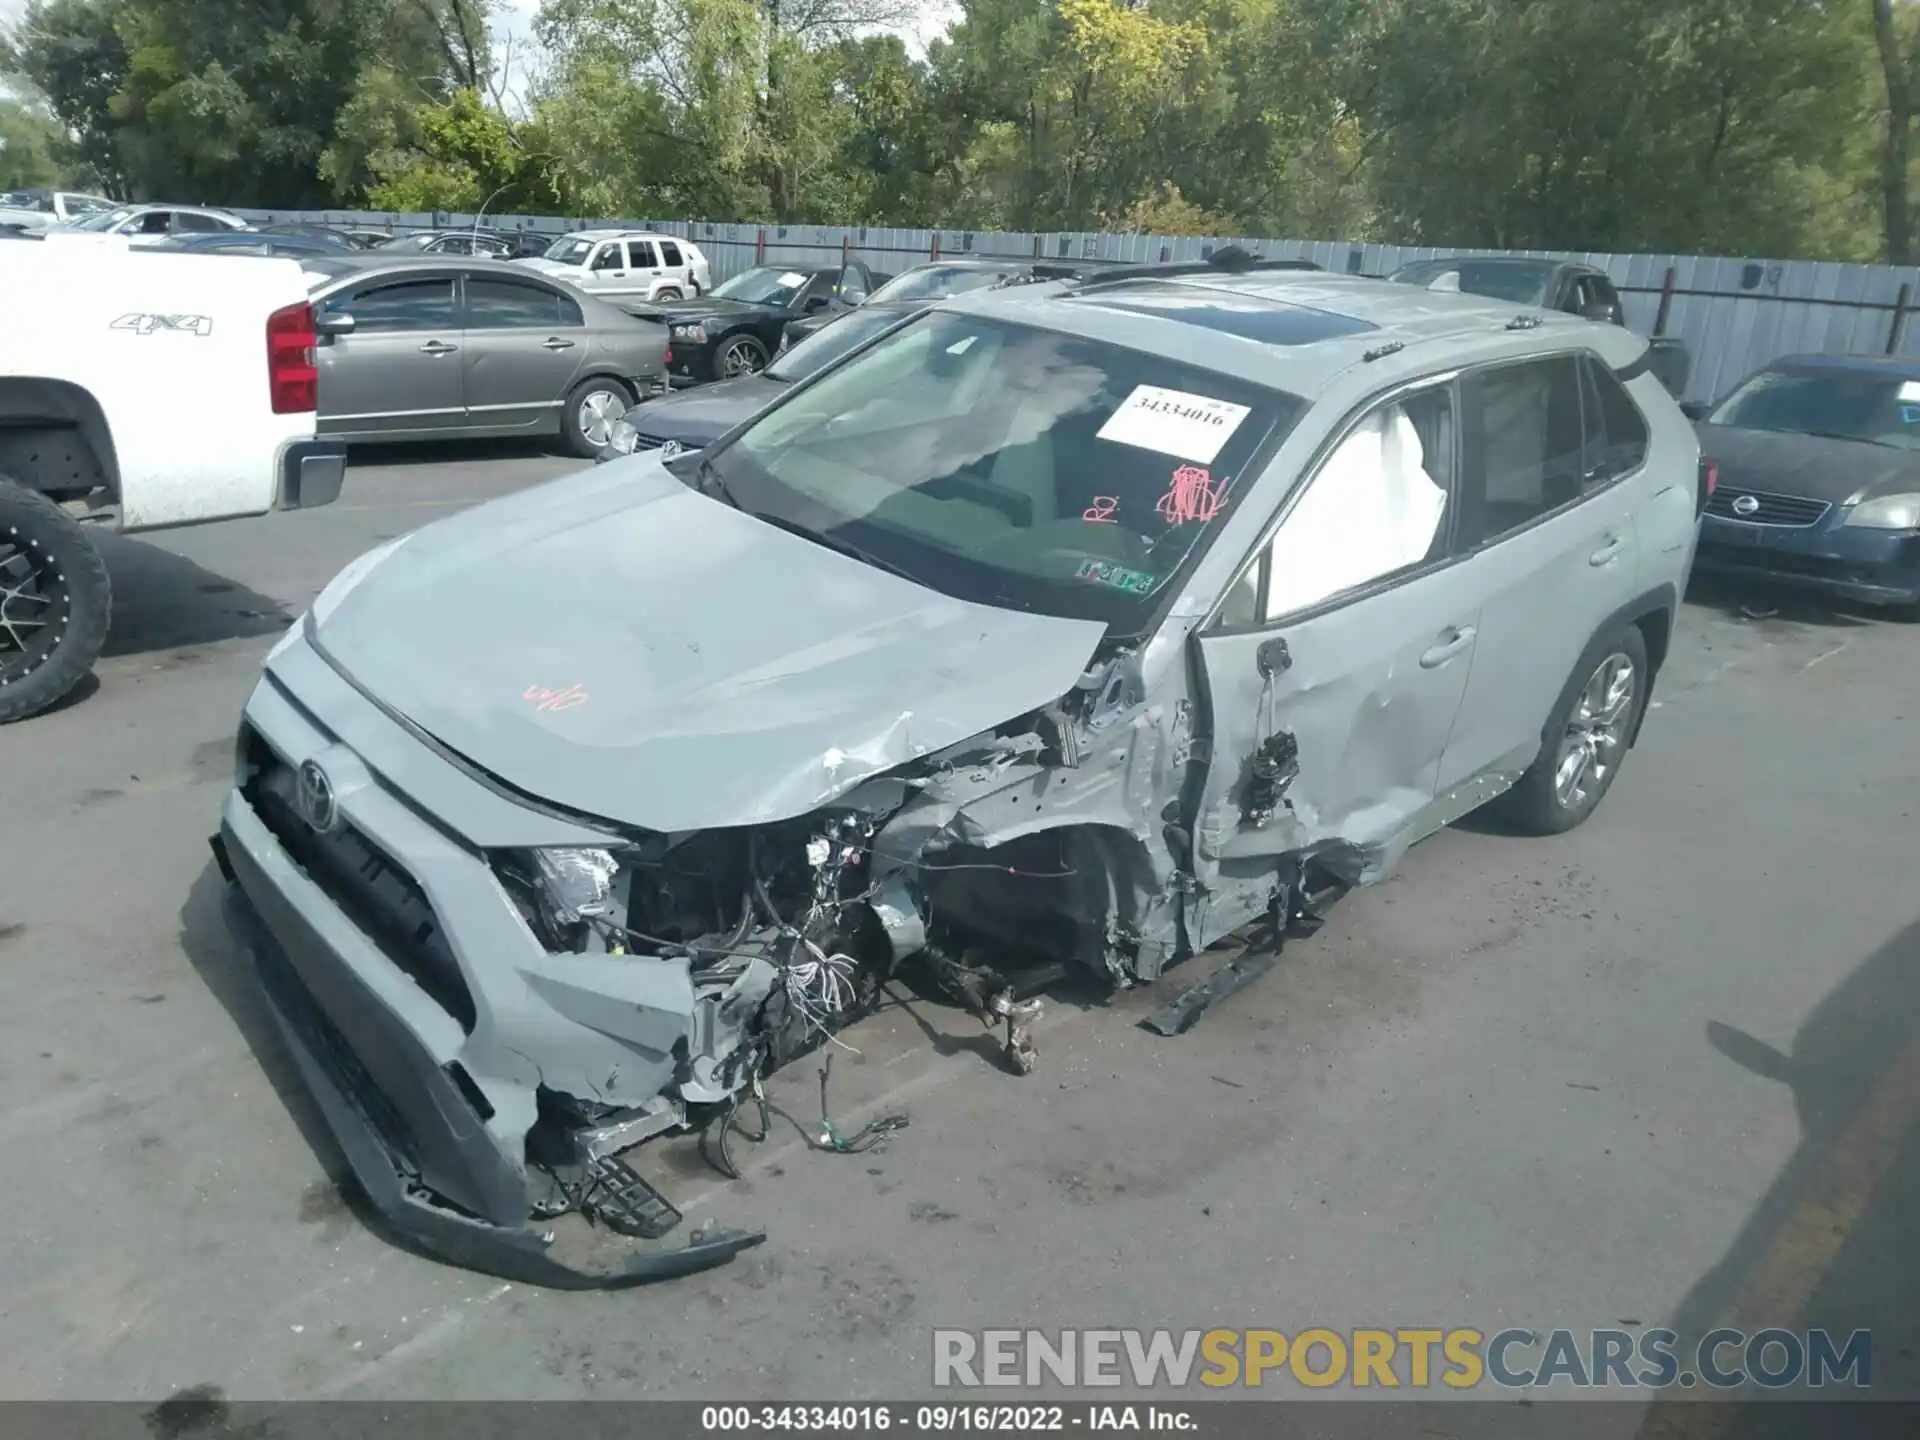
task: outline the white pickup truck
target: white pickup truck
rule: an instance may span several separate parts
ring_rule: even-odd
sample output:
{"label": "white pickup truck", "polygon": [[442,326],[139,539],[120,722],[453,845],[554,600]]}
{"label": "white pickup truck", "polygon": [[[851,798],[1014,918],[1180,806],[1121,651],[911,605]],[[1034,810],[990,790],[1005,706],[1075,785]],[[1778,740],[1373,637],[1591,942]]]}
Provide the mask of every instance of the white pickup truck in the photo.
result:
{"label": "white pickup truck", "polygon": [[0,236],[0,725],[36,713],[61,699],[88,673],[108,632],[110,579],[88,529],[101,524],[132,532],[329,504],[338,496],[346,464],[343,444],[316,440],[316,334],[304,276],[292,260],[247,256],[169,254],[131,249],[123,238],[52,232],[37,237]]}

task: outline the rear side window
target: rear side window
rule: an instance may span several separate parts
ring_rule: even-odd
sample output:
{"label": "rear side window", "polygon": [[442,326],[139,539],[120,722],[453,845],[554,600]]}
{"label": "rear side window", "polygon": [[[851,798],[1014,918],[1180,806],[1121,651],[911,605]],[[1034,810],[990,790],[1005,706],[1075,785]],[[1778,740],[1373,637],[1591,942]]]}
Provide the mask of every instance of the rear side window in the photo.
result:
{"label": "rear side window", "polygon": [[578,326],[583,322],[579,306],[567,297],[538,286],[490,277],[468,277],[466,323],[467,329],[533,329],[550,330],[559,326]]}
{"label": "rear side window", "polygon": [[224,233],[230,228],[222,224],[213,217],[189,212],[177,212],[173,218],[173,228],[176,233]]}
{"label": "rear side window", "polygon": [[353,296],[336,295],[323,307],[326,313],[351,315],[355,322],[355,333],[424,331],[456,327],[453,282],[450,278],[401,282],[372,288]]}
{"label": "rear side window", "polygon": [[1579,359],[1569,355],[1499,367],[1470,374],[1462,382],[1462,434],[1464,445],[1460,548],[1467,549],[1492,541],[1581,496],[1583,485],[1582,379]]}
{"label": "rear side window", "polygon": [[644,240],[629,240],[627,244],[632,266],[636,268],[653,269],[660,265],[652,242]]}
{"label": "rear side window", "polygon": [[1649,441],[1647,422],[1628,392],[1608,367],[1588,357],[1580,362],[1583,373],[1583,409],[1585,420],[1585,453],[1584,480],[1587,485],[1600,484],[1630,473],[1645,463]]}
{"label": "rear side window", "polygon": [[660,247],[665,265],[671,267],[679,267],[684,263],[681,251],[677,244],[669,240],[661,240]]}

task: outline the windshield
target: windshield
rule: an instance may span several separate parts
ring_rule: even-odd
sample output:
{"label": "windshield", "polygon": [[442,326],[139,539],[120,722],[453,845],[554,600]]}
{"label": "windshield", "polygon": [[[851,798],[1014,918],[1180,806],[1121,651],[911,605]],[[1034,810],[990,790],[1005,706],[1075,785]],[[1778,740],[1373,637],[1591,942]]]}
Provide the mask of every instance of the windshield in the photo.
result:
{"label": "windshield", "polygon": [[63,198],[65,207],[69,215],[92,215],[111,210],[115,208],[111,201],[98,197],[73,193],[66,193]]}
{"label": "windshield", "polygon": [[567,236],[557,240],[543,252],[543,258],[554,262],[572,265],[583,265],[597,243],[593,240]]}
{"label": "windshield", "polygon": [[923,315],[756,418],[730,445],[708,454],[713,476],[741,507],[823,535],[956,598],[1105,622],[1123,633],[1140,633],[1190,558],[1243,493],[1237,482],[1267,436],[1289,429],[1306,407],[1300,399],[1142,352],[1026,326],[937,311]]}
{"label": "windshield", "polygon": [[1747,380],[1708,416],[1708,423],[1782,433],[1832,436],[1905,449],[1920,449],[1920,381],[1885,375],[1830,369],[1766,369]]}
{"label": "windshield", "polygon": [[1415,285],[1438,291],[1461,292],[1530,305],[1543,303],[1555,269],[1551,263],[1539,264],[1508,261],[1465,261],[1456,259],[1424,262],[1404,267],[1390,277],[1394,282]]}
{"label": "windshield", "polygon": [[749,269],[716,286],[711,293],[714,298],[722,298],[781,307],[788,306],[812,278],[808,273],[768,266]]}
{"label": "windshield", "polygon": [[764,372],[771,378],[792,384],[809,378],[852,350],[904,318],[901,312],[858,310],[835,319],[782,354]]}
{"label": "windshield", "polygon": [[1014,268],[1000,269],[955,265],[951,266],[925,265],[908,271],[883,285],[869,297],[869,301],[930,301],[996,284],[1014,273]]}
{"label": "windshield", "polygon": [[69,222],[73,229],[89,231],[107,231],[132,216],[135,212],[131,207],[119,207],[89,215],[85,219]]}

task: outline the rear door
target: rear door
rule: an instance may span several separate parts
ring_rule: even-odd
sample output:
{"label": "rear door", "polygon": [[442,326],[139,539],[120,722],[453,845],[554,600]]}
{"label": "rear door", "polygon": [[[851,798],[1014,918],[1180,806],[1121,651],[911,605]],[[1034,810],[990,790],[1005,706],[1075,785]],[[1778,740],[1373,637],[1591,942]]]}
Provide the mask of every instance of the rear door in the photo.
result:
{"label": "rear door", "polygon": [[663,238],[656,242],[660,251],[661,265],[665,284],[678,290],[682,298],[695,293],[691,265],[678,242]]}
{"label": "rear door", "polygon": [[[1644,469],[1647,447],[1644,420],[1625,393],[1601,395],[1601,385],[1619,389],[1611,373],[1572,353],[1475,371],[1462,378],[1462,548],[1486,598],[1469,688],[1442,767],[1442,790],[1488,777],[1517,775],[1531,763],[1543,743],[1543,728],[1583,652],[1609,619],[1639,594],[1639,540],[1634,519],[1634,477]],[[1617,441],[1606,434],[1604,417],[1623,404]]]}
{"label": "rear door", "polygon": [[663,282],[663,271],[658,251],[653,241],[645,239],[628,239],[626,245],[631,289],[633,293],[652,299]]}
{"label": "rear door", "polygon": [[1317,467],[1198,640],[1209,770],[1193,821],[1194,868],[1205,899],[1190,919],[1197,946],[1236,929],[1262,913],[1281,857],[1329,840],[1346,841],[1384,863],[1428,829],[1440,765],[1475,656],[1480,607],[1476,584],[1452,555],[1458,461],[1456,396],[1450,377],[1437,377],[1381,401],[1356,421]]}
{"label": "rear door", "polygon": [[393,438],[434,434],[459,428],[465,421],[460,353],[462,340],[452,274],[382,278],[335,292],[321,304],[320,315],[352,315],[354,333],[322,337],[318,348],[320,428],[326,434]]}
{"label": "rear door", "polygon": [[469,274],[464,277],[464,321],[461,362],[468,425],[474,429],[548,431],[557,429],[560,404],[583,364],[589,348],[580,304],[553,287],[512,276]]}

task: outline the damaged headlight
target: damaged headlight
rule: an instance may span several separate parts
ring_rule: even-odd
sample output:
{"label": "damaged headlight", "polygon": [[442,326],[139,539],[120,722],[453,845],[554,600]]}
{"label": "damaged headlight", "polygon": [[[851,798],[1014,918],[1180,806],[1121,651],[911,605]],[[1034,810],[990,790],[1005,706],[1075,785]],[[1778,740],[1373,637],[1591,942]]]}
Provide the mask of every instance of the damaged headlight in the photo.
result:
{"label": "damaged headlight", "polygon": [[703,324],[696,323],[675,324],[670,327],[670,340],[682,341],[694,344],[705,344],[709,338]]}
{"label": "damaged headlight", "polygon": [[558,927],[572,927],[591,917],[607,915],[613,882],[619,864],[610,850],[586,848],[559,849],[538,849],[527,852],[538,897],[548,919]]}
{"label": "damaged headlight", "polygon": [[625,419],[621,418],[613,421],[609,427],[608,438],[601,448],[596,459],[601,462],[633,454],[638,445],[639,433],[634,425]]}

